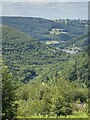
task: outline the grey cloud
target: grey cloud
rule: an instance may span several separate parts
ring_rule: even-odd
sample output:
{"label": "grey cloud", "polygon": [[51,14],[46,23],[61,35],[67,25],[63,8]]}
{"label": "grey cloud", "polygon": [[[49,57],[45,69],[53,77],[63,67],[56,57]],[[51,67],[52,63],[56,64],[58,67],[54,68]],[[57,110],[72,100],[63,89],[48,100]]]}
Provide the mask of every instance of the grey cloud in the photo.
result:
{"label": "grey cloud", "polygon": [[29,16],[29,17],[33,16],[38,17],[36,16],[41,17],[52,19],[67,18],[78,18],[85,19],[87,18],[88,10],[88,3],[82,3],[84,2],[79,3],[75,2],[76,3],[72,2],[68,2],[70,3],[64,2],[53,2],[55,3],[46,2],[42,3],[44,2],[35,2],[37,3],[32,2],[26,3],[28,2],[23,3],[25,2],[20,3],[16,2],[12,3],[14,2],[9,3],[10,2],[6,3],[3,3],[3,15],[13,15],[17,16],[15,15],[22,16]]}

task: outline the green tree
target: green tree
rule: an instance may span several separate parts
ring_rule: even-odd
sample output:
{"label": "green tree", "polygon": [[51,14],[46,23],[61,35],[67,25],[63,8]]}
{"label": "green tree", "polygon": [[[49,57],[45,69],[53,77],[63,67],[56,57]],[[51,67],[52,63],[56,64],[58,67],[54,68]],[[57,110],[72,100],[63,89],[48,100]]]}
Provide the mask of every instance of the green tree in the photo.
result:
{"label": "green tree", "polygon": [[16,92],[15,89],[16,91],[16,86],[12,76],[9,72],[10,71],[6,68],[4,68],[2,75],[2,120],[12,120],[16,119],[17,105],[15,102],[16,98]]}
{"label": "green tree", "polygon": [[26,102],[29,98],[29,92],[30,92],[29,88],[25,86],[22,91],[21,94],[21,96],[22,100],[26,100]]}
{"label": "green tree", "polygon": [[72,114],[72,108],[70,104],[69,102],[68,104],[68,102],[64,100],[65,99],[61,97],[60,99],[60,97],[56,100],[55,104],[56,108],[55,109],[55,114],[57,114],[57,116],[64,115],[66,116]]}

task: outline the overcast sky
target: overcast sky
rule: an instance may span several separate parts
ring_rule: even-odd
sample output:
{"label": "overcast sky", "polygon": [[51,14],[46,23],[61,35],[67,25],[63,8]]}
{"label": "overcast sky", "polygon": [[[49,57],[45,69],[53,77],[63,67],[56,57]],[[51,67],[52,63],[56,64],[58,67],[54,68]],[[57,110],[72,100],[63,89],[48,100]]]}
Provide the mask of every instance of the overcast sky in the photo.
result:
{"label": "overcast sky", "polygon": [[[2,5],[2,15],[5,16],[23,16],[34,17],[38,17],[50,19],[58,19],[62,18],[79,19],[88,19],[88,1],[86,0],[78,0],[78,2],[71,0],[63,0],[65,2],[60,2],[61,0],[52,0],[53,2],[50,2],[51,0],[26,0],[27,1],[28,2],[24,2],[25,1],[25,0],[22,0],[21,1],[24,1],[22,2],[17,1],[19,2],[15,2],[16,1],[18,0],[14,0],[13,1],[13,2],[9,2],[12,0],[3,0]],[[55,1],[59,1],[57,2]],[[35,2],[36,1],[38,2]],[[83,2],[80,2],[81,1]]]}
{"label": "overcast sky", "polygon": [[2,0],[0,1],[7,2],[13,2],[11,1],[16,2],[37,2],[35,1],[40,2],[88,2],[90,0]]}

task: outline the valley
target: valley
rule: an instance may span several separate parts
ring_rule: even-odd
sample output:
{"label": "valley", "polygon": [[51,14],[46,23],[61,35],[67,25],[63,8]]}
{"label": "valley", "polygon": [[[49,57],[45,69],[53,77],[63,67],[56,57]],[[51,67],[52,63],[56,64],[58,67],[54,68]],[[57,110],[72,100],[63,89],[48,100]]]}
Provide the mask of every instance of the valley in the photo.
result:
{"label": "valley", "polygon": [[2,28],[2,58],[4,66],[8,66],[8,70],[8,74],[12,74],[12,77],[18,89],[14,92],[17,94],[17,98],[15,102],[18,104],[17,113],[17,118],[88,118],[88,86],[89,88],[88,80],[89,76],[88,71],[89,66],[88,59],[88,54],[87,50],[88,42],[88,38],[87,27],[88,21],[84,20],[72,20],[68,19],[64,20],[63,19],[57,20],[50,20],[41,18],[25,17],[7,17],[3,16],[2,19],[2,25],[0,25],[0,31]]}

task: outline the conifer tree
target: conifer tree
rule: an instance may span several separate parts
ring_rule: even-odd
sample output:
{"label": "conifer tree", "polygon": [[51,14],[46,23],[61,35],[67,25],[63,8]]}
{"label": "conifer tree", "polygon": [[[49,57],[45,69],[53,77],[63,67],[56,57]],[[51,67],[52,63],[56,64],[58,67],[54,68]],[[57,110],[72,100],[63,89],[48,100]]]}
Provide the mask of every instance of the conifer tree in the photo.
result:
{"label": "conifer tree", "polygon": [[16,93],[15,89],[16,89],[15,83],[11,74],[10,74],[8,69],[6,67],[3,71],[2,76],[2,120],[12,120],[16,119],[15,116],[16,118],[17,105],[15,103],[16,97]]}

